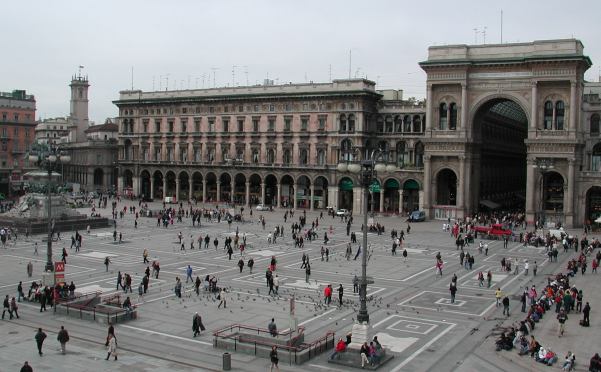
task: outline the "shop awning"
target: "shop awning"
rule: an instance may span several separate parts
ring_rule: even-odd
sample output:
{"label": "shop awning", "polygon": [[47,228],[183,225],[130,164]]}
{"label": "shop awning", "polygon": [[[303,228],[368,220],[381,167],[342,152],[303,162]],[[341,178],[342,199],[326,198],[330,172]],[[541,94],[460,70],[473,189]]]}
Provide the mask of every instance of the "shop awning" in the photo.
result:
{"label": "shop awning", "polygon": [[400,187],[399,183],[397,180],[393,179],[388,179],[385,184],[385,188],[390,189],[399,189]]}
{"label": "shop awning", "polygon": [[419,190],[419,184],[414,180],[408,180],[404,183],[403,188],[405,190]]}
{"label": "shop awning", "polygon": [[344,191],[352,191],[353,189],[353,184],[352,180],[346,178],[342,180],[341,181],[339,185],[340,189]]}

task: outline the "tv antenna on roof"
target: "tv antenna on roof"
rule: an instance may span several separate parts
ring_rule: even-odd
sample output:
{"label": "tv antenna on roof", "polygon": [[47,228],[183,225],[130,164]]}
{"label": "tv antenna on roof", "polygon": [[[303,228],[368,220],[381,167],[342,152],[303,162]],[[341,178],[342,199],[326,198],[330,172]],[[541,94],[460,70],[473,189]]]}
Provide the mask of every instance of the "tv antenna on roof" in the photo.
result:
{"label": "tv antenna on roof", "polygon": [[216,86],[216,71],[220,68],[212,67],[211,69],[213,73],[213,88],[217,87]]}

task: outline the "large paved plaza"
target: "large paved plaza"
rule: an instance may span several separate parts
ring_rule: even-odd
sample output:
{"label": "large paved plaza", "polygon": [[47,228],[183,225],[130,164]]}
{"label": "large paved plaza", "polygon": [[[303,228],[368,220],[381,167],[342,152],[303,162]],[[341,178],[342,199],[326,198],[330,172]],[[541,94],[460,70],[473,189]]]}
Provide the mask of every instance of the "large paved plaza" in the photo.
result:
{"label": "large paved plaza", "polygon": [[[119,361],[104,361],[106,325],[55,314],[51,311],[40,313],[38,304],[20,303],[20,320],[0,321],[0,371],[15,371],[28,359],[36,371],[113,371],[221,370],[222,350],[213,348],[212,332],[233,323],[265,328],[273,317],[281,331],[289,326],[288,299],[295,295],[298,323],[305,327],[306,341],[318,338],[330,329],[342,338],[351,329],[359,302],[352,285],[353,276],[360,273],[360,260],[347,260],[343,255],[349,238],[342,220],[324,215],[319,222],[320,238],[313,242],[305,241],[304,249],[294,247],[289,226],[304,212],[296,211],[294,218],[283,221],[284,211],[254,212],[252,218],[245,210],[245,223],[207,222],[203,219],[201,227],[192,227],[190,218],[165,228],[158,227],[156,218],[140,217],[138,227],[134,229],[134,214],[117,220],[117,231],[123,233],[123,243],[113,242],[112,227],[83,233],[83,246],[79,254],[69,249],[71,232],[63,232],[61,241],[55,243],[54,259],[59,260],[63,245],[69,250],[66,267],[66,282],[74,281],[79,291],[116,292],[117,271],[129,273],[133,279],[133,300],[137,302],[137,287],[146,267],[142,260],[142,251],[148,248],[151,260],[159,260],[161,264],[160,279],[151,279],[148,293],[138,308],[138,319],[115,326],[120,352]],[[380,369],[384,371],[512,371],[545,368],[513,353],[495,354],[491,335],[497,328],[522,318],[517,295],[511,297],[512,316],[507,320],[495,306],[494,288],[499,287],[507,293],[518,294],[525,285],[543,286],[548,274],[563,270],[566,259],[576,253],[560,254],[559,263],[548,263],[542,249],[512,243],[504,250],[502,241],[489,241],[489,256],[477,253],[477,243],[465,249],[476,257],[474,268],[469,271],[460,266],[453,238],[441,229],[442,222],[413,223],[404,245],[409,253],[405,263],[401,254],[392,257],[390,229],[406,229],[407,223],[397,217],[382,217],[377,220],[387,228],[384,234],[369,233],[370,249],[368,272],[375,281],[368,289],[370,321],[373,333],[396,357]],[[562,356],[570,349],[576,351],[582,369],[599,342],[597,309],[601,306],[600,296],[594,292],[598,278],[587,274],[584,280],[577,276],[575,283],[585,290],[585,301],[590,301],[593,308],[590,328],[577,327],[578,315],[570,318],[571,331],[562,340],[557,340],[554,315],[546,317],[535,333],[542,343],[550,345]],[[21,237],[0,250],[0,295],[15,294],[18,281],[22,280],[26,292],[31,281],[26,275],[26,265],[31,260],[34,265],[33,279],[41,279],[46,250],[41,236]],[[191,283],[184,284],[185,294],[180,300],[173,293],[176,275],[185,280],[186,265],[191,265],[195,276],[217,275],[219,285],[229,289],[227,309],[218,309],[216,297],[203,291],[197,297]],[[223,240],[237,231],[247,235],[248,246],[244,253],[245,262],[253,256],[255,265],[252,275],[247,267],[239,273],[237,251],[230,261],[223,249]],[[502,256],[539,263],[539,276],[502,274],[500,263]],[[231,369],[239,371],[269,371],[269,360],[234,352]],[[328,352],[300,366],[281,364],[282,371],[345,371],[344,367],[327,363]],[[269,296],[264,273],[272,256],[276,256],[280,287],[279,296]],[[344,304],[339,308],[335,290],[333,305],[323,305],[323,287],[328,284],[345,286]],[[71,334],[67,355],[60,355],[55,333],[64,324]],[[39,325],[48,333],[44,357],[37,356],[33,335]],[[207,329],[197,338],[192,337],[192,317],[196,311],[200,314]],[[190,236],[195,240],[209,233],[211,240],[208,248],[189,250]],[[494,274],[491,288],[479,286],[476,273],[490,270]],[[267,235],[277,225],[284,225],[284,236],[274,244],[267,244]],[[312,269],[309,284],[305,280],[305,272],[300,268],[302,252],[309,255]],[[329,261],[320,261],[323,231],[329,231]],[[459,277],[456,303],[450,303],[449,282],[454,272]],[[445,264],[443,278],[436,276],[434,267],[436,253],[440,251]],[[361,242],[360,217],[356,216],[352,228]],[[177,234],[182,231],[187,250],[181,252]],[[319,216],[319,212],[307,212],[308,225]],[[39,256],[33,256],[34,241],[39,241]],[[108,255],[112,262],[107,273],[103,262]],[[267,220],[265,229],[257,222],[260,214]],[[120,203],[119,207],[137,205],[136,201]],[[220,241],[216,250],[212,242],[216,236]],[[100,209],[101,214],[110,215],[110,209]],[[359,245],[353,244],[353,257]]]}

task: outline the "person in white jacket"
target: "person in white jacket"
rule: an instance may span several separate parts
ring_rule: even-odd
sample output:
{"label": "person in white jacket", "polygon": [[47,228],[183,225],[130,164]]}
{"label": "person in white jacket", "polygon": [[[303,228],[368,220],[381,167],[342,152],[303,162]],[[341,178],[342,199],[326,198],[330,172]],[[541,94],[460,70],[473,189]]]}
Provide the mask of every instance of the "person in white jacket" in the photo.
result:
{"label": "person in white jacket", "polygon": [[279,278],[277,273],[273,279],[273,285],[275,289],[275,293],[276,297],[278,295],[279,283]]}
{"label": "person in white jacket", "polygon": [[113,356],[115,361],[118,360],[117,355],[117,344],[116,339],[114,335],[110,335],[109,343],[108,348],[108,353],[106,359],[108,361],[111,355]]}

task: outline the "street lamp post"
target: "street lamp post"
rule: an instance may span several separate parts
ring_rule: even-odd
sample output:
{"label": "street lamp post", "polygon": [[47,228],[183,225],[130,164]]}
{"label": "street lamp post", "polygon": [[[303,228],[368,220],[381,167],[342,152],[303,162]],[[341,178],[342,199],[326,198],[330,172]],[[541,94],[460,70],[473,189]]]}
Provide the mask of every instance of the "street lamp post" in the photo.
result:
{"label": "street lamp post", "polygon": [[344,162],[339,163],[337,169],[341,172],[348,172],[359,175],[362,188],[363,188],[363,235],[362,270],[359,288],[360,308],[357,318],[358,324],[369,323],[369,315],[367,309],[367,255],[368,245],[367,241],[368,221],[368,202],[370,187],[378,172],[391,171],[397,170],[394,166],[390,168],[381,162],[386,159],[386,152],[379,150],[374,150],[366,154],[366,158],[361,161],[354,161],[356,155],[360,154],[360,149],[356,148],[349,150],[343,154]]}
{"label": "street lamp post", "polygon": [[538,169],[540,173],[541,177],[540,186],[540,211],[539,215],[541,220],[541,224],[544,230],[546,215],[544,200],[544,178],[545,174],[554,169],[554,164],[552,159],[540,158],[542,159],[537,159],[533,167]]}
{"label": "street lamp post", "polygon": [[45,267],[45,271],[53,271],[54,267],[52,257],[52,238],[54,226],[53,225],[51,201],[52,172],[59,166],[70,162],[70,156],[63,152],[57,147],[38,145],[29,152],[29,161],[35,164],[40,168],[46,170],[48,175],[47,184],[47,200],[48,222],[47,258],[47,262]]}

